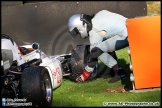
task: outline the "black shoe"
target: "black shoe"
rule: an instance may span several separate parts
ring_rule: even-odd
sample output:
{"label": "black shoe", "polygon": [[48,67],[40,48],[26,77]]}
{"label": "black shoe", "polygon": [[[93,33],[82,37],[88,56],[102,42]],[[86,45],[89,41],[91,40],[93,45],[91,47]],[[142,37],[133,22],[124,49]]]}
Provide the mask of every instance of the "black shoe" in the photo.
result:
{"label": "black shoe", "polygon": [[121,77],[116,73],[114,76],[108,83],[113,83],[118,81],[121,80]]}

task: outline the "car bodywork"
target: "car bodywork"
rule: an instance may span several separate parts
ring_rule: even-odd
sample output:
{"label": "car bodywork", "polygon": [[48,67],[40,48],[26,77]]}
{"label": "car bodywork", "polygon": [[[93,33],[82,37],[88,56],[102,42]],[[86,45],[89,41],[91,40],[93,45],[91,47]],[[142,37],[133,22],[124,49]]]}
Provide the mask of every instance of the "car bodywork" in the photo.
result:
{"label": "car bodywork", "polygon": [[[11,50],[13,53],[13,59],[14,57],[13,61],[16,60],[17,60],[19,66],[20,65],[24,63],[28,62],[34,59],[40,59],[41,57],[42,63],[39,64],[39,66],[43,66],[47,68],[50,75],[51,80],[52,84],[52,88],[54,89],[58,87],[61,84],[62,80],[62,70],[60,61],[57,59],[58,58],[53,56],[51,57],[47,56],[44,52],[39,50],[39,49],[33,50],[32,48],[32,45],[30,45],[16,46],[18,45],[14,42],[15,45],[14,46],[12,45],[10,46],[11,43],[10,40],[6,39],[1,39],[2,45],[1,50],[5,49],[6,50]],[[32,51],[29,53],[25,55],[22,55],[19,49],[17,48],[20,47],[24,47],[28,49],[32,49],[33,51]],[[11,65],[11,60],[9,65],[8,63],[10,62],[7,63],[7,61],[3,61],[5,62],[1,64],[4,64],[5,69],[10,67],[5,67],[8,65],[8,66]],[[2,51],[2,56],[5,56],[6,54],[6,53]],[[14,47],[11,47],[12,46]]]}
{"label": "car bodywork", "polygon": [[66,54],[51,56],[46,55],[43,51],[40,50],[39,45],[38,43],[34,42],[33,44],[29,45],[25,45],[19,46],[8,36],[2,33],[1,38],[1,68],[1,88],[2,86],[1,92],[1,96],[4,98],[27,98],[29,102],[30,101],[33,102],[33,106],[51,106],[52,102],[53,94],[52,90],[53,90],[59,87],[62,83],[64,74],[62,66],[62,61],[65,61],[64,57],[66,56],[71,57],[67,54]]}

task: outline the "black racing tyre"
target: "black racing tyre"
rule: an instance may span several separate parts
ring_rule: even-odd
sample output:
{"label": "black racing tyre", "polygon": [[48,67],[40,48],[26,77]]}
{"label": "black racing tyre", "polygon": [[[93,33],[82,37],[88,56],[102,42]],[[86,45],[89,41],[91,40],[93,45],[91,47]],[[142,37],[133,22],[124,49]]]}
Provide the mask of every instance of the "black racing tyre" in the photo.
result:
{"label": "black racing tyre", "polygon": [[36,66],[38,67],[30,67],[24,70],[21,77],[21,88],[22,98],[26,98],[27,100],[27,102],[31,102],[33,104],[31,105],[35,107],[44,106],[51,106],[52,104],[53,95],[52,88],[51,80],[47,69],[46,68],[41,66]]}
{"label": "black racing tyre", "polygon": [[[82,73],[84,69],[87,64],[88,56],[90,52],[90,45],[86,45],[85,44],[81,45],[77,45],[71,52],[71,58],[70,62],[71,66],[72,75],[68,76],[66,76],[70,79],[75,81],[77,77],[79,77]],[[96,67],[94,71],[89,78],[86,80],[92,80],[96,78],[97,74],[97,69]]]}
{"label": "black racing tyre", "polygon": [[[83,45],[78,45],[71,51],[70,68],[71,66],[72,75],[66,76],[70,79],[74,81],[76,80],[76,78],[80,76],[84,69],[87,64],[88,59],[90,52],[90,45],[89,45],[81,44]],[[90,76],[87,80],[93,80],[99,77],[103,77],[109,74],[110,72],[110,74],[113,73],[109,70],[112,70],[102,63],[98,64],[97,62],[94,70]],[[117,60],[117,57],[115,51],[111,52],[107,52],[116,60]],[[100,70],[99,68],[100,66]],[[101,66],[102,65],[104,66]]]}

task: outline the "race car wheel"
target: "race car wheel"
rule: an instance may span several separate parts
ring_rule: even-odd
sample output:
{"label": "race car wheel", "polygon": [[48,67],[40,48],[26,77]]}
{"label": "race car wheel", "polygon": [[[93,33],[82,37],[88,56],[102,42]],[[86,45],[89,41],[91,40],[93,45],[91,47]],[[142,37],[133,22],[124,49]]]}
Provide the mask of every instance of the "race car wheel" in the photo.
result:
{"label": "race car wheel", "polygon": [[[75,81],[77,77],[79,77],[82,73],[84,69],[84,68],[87,64],[88,56],[90,52],[90,45],[77,45],[71,52],[71,58],[70,63],[71,65],[72,75],[68,76],[68,78]],[[97,73],[97,68],[96,66],[94,70],[94,71],[87,80],[91,80],[96,79]],[[95,65],[97,66],[97,64]]]}
{"label": "race car wheel", "polygon": [[[70,79],[74,81],[75,81],[77,77],[79,77],[82,73],[84,69],[84,68],[87,64],[89,58],[90,50],[90,45],[86,45],[84,44],[82,45],[77,45],[71,52],[71,57],[70,62],[71,66],[69,67],[71,67],[72,75],[66,76]],[[93,80],[97,78],[98,77],[103,77],[109,74],[110,72],[110,74],[114,74],[113,70],[111,68],[111,72],[110,70],[107,66],[102,63],[98,64],[98,62],[97,62],[95,67],[94,70],[90,76],[87,80]],[[117,57],[115,51],[111,52],[107,52],[116,60],[117,60]],[[103,65],[102,67],[99,66]],[[100,69],[98,68],[100,67]]]}
{"label": "race car wheel", "polygon": [[53,95],[51,82],[50,77],[48,71],[45,67],[39,66],[35,67],[30,67],[24,70],[22,74],[21,81],[21,86],[22,98],[26,98],[27,102],[31,102],[32,104],[32,106],[37,106],[35,107],[44,106],[51,106],[52,102]]}

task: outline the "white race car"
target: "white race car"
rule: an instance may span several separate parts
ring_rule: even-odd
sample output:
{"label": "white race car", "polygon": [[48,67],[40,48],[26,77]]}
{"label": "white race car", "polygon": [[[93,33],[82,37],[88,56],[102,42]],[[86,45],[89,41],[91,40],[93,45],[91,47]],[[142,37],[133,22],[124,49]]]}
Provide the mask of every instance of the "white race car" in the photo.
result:
{"label": "white race car", "polygon": [[63,72],[62,63],[63,62],[65,61],[64,57],[70,56],[69,54],[65,54],[56,56],[47,56],[44,52],[39,49],[39,44],[37,43],[33,43],[32,45],[28,45],[18,46],[17,45],[10,37],[2,33],[1,38],[1,86],[2,88],[1,97],[6,98],[11,98],[26,99],[27,102],[31,102],[32,106],[51,106],[52,102],[53,94],[53,90],[60,86],[62,82],[64,74],[63,76]]}
{"label": "white race car", "polygon": [[[10,98],[25,99],[25,100],[29,105],[36,106],[50,106],[52,105],[53,95],[53,90],[59,87],[63,81],[63,77],[66,77],[74,81],[75,81],[77,77],[81,74],[86,64],[88,59],[89,49],[89,45],[78,45],[72,50],[70,54],[65,54],[50,56],[46,55],[43,51],[40,50],[39,45],[39,44],[34,42],[33,44],[29,45],[17,46],[17,45],[8,35],[2,34],[1,35],[1,86],[2,88],[1,93],[1,97],[6,98]],[[90,80],[96,77],[97,73],[96,68],[89,78]]]}

